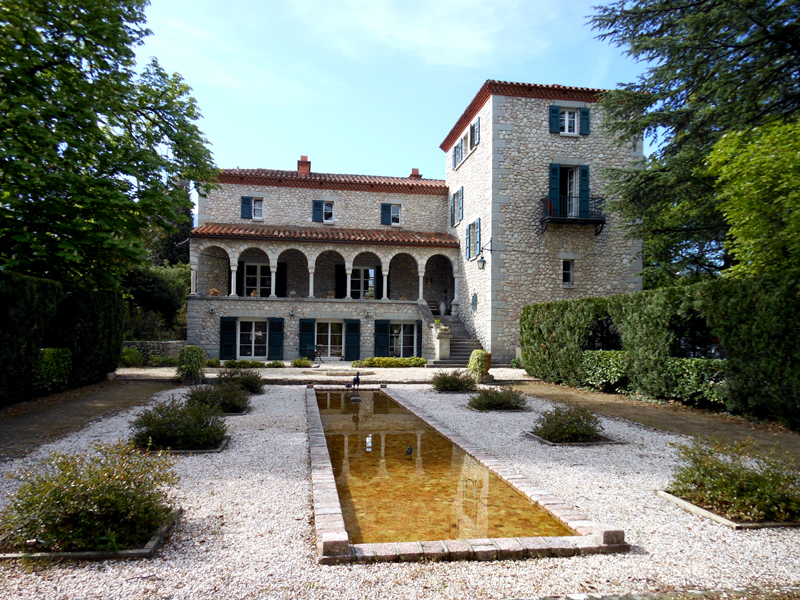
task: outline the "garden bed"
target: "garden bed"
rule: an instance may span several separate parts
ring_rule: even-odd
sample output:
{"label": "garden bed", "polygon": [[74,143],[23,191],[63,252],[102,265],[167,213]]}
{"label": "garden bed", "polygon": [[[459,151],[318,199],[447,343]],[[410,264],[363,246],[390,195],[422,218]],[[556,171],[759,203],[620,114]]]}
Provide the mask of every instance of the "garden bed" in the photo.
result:
{"label": "garden bed", "polygon": [[527,430],[523,435],[528,438],[535,440],[543,444],[551,446],[587,446],[610,445],[623,445],[627,443],[601,434],[596,440],[587,442],[552,442],[541,437]]}
{"label": "garden bed", "polygon": [[750,522],[736,521],[728,519],[671,494],[665,491],[660,490],[656,492],[658,496],[696,515],[707,518],[731,528],[735,530],[772,528],[785,527],[800,527],[800,522],[775,522],[771,521],[755,522]]}
{"label": "garden bed", "polygon": [[[142,548],[113,551],[86,551],[64,552],[44,552],[26,553],[22,552],[0,553],[0,560],[13,560],[18,559],[60,561],[65,560],[88,561],[96,561],[153,558],[157,550],[163,542],[167,534],[183,513],[182,509],[178,508],[169,513],[164,522],[154,533],[149,540]],[[4,547],[4,538],[0,536],[0,552]]]}
{"label": "garden bed", "polygon": [[219,453],[223,451],[226,447],[230,440],[230,436],[225,436],[218,446],[215,448],[208,449],[188,450],[167,450],[168,453],[174,455],[187,455],[202,454]]}

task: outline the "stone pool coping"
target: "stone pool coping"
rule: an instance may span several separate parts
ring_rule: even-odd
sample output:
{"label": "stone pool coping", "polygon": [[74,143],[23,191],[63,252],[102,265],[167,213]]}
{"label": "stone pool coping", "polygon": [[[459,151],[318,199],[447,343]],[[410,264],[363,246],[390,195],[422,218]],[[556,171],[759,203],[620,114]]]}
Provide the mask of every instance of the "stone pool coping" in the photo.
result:
{"label": "stone pool coping", "polygon": [[568,505],[558,497],[535,485],[512,468],[489,454],[438,420],[422,411],[396,391],[380,390],[457,445],[524,496],[547,511],[578,534],[574,536],[423,541],[376,544],[351,544],[347,533],[314,388],[307,387],[306,396],[314,516],[318,562],[322,564],[342,564],[354,562],[369,562],[521,559],[588,554],[629,552],[631,546],[625,542],[624,531],[616,527],[595,522]]}

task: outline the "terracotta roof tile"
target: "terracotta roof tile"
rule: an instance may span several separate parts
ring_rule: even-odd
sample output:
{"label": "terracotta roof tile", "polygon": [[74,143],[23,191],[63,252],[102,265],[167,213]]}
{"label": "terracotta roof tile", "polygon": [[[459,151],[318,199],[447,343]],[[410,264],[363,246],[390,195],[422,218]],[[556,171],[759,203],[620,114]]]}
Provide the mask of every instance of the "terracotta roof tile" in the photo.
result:
{"label": "terracotta roof tile", "polygon": [[389,230],[348,229],[334,228],[308,228],[254,224],[228,224],[208,223],[192,229],[191,237],[212,238],[228,238],[279,241],[289,240],[310,242],[413,246],[459,247],[458,239],[448,234],[433,232],[414,232],[395,229]]}
{"label": "terracotta roof tile", "polygon": [[597,102],[601,94],[610,90],[602,89],[556,85],[531,84],[492,80],[487,80],[478,92],[439,147],[446,153],[478,113],[480,109],[492,95],[500,95],[516,97],[525,97],[555,100],[574,100],[586,102]]}
{"label": "terracotta roof tile", "polygon": [[223,169],[218,180],[220,183],[260,185],[322,189],[333,189],[359,191],[414,194],[447,195],[447,186],[445,180],[429,179],[417,179],[398,177],[318,173],[301,174],[295,171],[260,169]]}

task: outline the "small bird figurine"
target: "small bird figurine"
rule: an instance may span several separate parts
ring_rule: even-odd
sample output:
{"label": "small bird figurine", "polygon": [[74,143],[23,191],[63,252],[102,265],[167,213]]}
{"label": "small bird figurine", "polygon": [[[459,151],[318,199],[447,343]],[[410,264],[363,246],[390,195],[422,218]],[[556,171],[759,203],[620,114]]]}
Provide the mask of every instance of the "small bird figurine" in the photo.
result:
{"label": "small bird figurine", "polygon": [[413,450],[413,446],[410,445],[407,449],[405,453],[406,456],[410,458],[412,456]]}
{"label": "small bird figurine", "polygon": [[357,371],[357,373],[353,380],[352,385],[354,389],[358,389],[360,385],[360,371]]}

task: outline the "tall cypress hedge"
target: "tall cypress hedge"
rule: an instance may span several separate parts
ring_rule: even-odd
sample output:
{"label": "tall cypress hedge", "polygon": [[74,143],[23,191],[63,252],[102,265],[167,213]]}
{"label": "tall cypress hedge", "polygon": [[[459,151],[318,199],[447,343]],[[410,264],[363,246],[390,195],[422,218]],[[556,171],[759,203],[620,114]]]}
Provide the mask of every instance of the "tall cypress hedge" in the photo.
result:
{"label": "tall cypress hedge", "polygon": [[45,280],[0,273],[0,407],[30,399],[36,391],[34,386],[42,347],[69,348],[72,358],[68,387],[77,387],[102,380],[106,374],[115,370],[122,346],[123,301],[120,295],[112,292],[90,291]]}
{"label": "tall cypress hedge", "polygon": [[[586,383],[580,350],[590,349],[588,342],[591,333],[601,319],[608,315],[622,338],[622,345],[627,354],[627,375],[630,389],[652,397],[681,399],[685,394],[687,369],[678,368],[678,358],[698,355],[692,350],[701,347],[710,348],[712,339],[717,340],[727,358],[724,362],[724,386],[713,386],[714,393],[722,396],[729,411],[777,420],[800,430],[800,273],[743,280],[724,279],[684,287],[666,288],[598,299],[563,301],[525,307],[520,318],[520,338],[523,362],[528,373],[548,381],[578,385]],[[693,371],[712,373],[717,369],[709,365],[694,364]]]}

